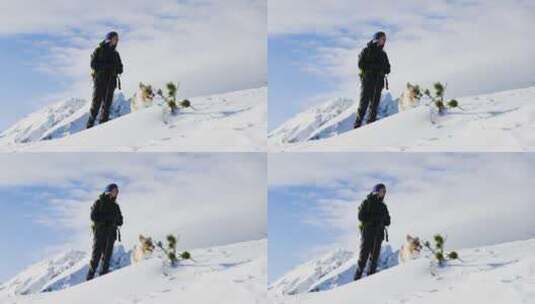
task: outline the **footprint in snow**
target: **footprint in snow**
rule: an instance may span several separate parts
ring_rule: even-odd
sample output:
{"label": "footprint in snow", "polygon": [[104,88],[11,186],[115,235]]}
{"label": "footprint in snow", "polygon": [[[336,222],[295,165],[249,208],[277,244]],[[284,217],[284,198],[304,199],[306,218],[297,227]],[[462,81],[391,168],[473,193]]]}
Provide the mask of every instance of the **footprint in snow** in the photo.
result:
{"label": "footprint in snow", "polygon": [[523,124],[517,123],[516,124],[510,127],[503,127],[502,130],[507,131],[513,130],[514,129],[519,128],[523,126]]}
{"label": "footprint in snow", "polygon": [[511,278],[507,278],[501,279],[501,282],[504,283],[512,283],[521,279],[522,279],[522,276],[518,275],[515,276]]}

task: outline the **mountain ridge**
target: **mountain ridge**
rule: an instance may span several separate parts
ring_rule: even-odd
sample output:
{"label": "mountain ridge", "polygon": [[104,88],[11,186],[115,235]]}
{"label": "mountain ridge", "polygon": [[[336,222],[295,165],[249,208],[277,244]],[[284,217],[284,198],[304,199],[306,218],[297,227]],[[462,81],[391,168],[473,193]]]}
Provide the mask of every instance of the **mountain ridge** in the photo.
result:
{"label": "mountain ridge", "polygon": [[78,99],[70,99],[52,104],[27,116],[0,134],[0,151],[8,152],[31,151],[59,152],[66,151],[109,152],[132,151],[216,151],[220,150],[231,151],[250,152],[266,150],[266,105],[267,87],[261,87],[221,94],[190,98],[193,108],[181,109],[178,114],[165,119],[165,103],[159,98],[155,98],[152,106],[135,112],[130,112],[130,99],[126,99],[123,94],[116,94],[111,110],[111,120],[105,124],[86,130],[85,126],[89,109],[89,102]]}
{"label": "mountain ridge", "polygon": [[[311,126],[311,120],[306,120],[298,115],[276,130],[287,132],[270,137],[268,150],[273,152],[294,151],[330,152],[335,151],[347,152],[356,151],[387,151],[391,152],[410,151],[465,152],[498,151],[531,151],[535,149],[535,87],[524,88],[456,98],[459,102],[460,107],[447,110],[444,115],[439,115],[434,107],[428,103],[422,102],[414,108],[396,113],[353,131],[350,123],[354,110],[348,109],[341,115],[322,124],[331,126],[322,135],[290,143],[279,140],[293,135],[282,127],[287,125]],[[319,127],[313,129],[310,133],[321,131]]]}

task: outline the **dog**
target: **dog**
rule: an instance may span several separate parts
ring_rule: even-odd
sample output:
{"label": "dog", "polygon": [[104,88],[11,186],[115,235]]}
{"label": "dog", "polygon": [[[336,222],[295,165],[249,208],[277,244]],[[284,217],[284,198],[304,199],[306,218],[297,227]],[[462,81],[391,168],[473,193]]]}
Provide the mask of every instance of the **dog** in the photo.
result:
{"label": "dog", "polygon": [[139,244],[135,246],[133,252],[132,259],[134,263],[138,263],[144,259],[145,259],[151,256],[155,248],[155,246],[152,240],[152,238],[148,237],[144,237],[143,235],[139,235]]}
{"label": "dog", "polygon": [[415,107],[419,105],[420,97],[421,99],[421,94],[420,89],[418,85],[413,85],[408,82],[404,91],[401,96],[399,100],[399,107],[400,111],[403,111],[408,110]]}
{"label": "dog", "polygon": [[131,111],[136,111],[145,108],[151,107],[153,104],[153,100],[155,96],[153,89],[151,85],[146,85],[140,82],[139,84],[139,88],[131,102]]}
{"label": "dog", "polygon": [[419,256],[422,249],[422,245],[418,237],[413,237],[407,234],[405,243],[401,246],[400,253],[399,252],[400,260],[401,262],[405,263]]}

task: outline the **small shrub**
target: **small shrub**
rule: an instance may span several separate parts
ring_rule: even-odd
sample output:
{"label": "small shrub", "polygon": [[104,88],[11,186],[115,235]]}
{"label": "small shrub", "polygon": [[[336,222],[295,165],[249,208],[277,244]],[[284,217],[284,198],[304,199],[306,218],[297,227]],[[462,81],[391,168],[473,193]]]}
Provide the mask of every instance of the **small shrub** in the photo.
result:
{"label": "small shrub", "polygon": [[186,108],[191,107],[191,102],[187,99],[185,99],[181,101],[180,104],[181,107]]}
{"label": "small shrub", "polygon": [[455,108],[459,106],[457,105],[459,105],[457,100],[453,99],[448,102],[448,106],[451,108]]}
{"label": "small shrub", "polygon": [[456,251],[445,252],[444,247],[445,243],[445,239],[441,234],[436,234],[433,238],[434,242],[433,246],[429,241],[424,241],[424,246],[429,249],[438,265],[441,267],[445,265],[447,261],[459,259],[459,257]]}
{"label": "small shrub", "polygon": [[[177,96],[179,84],[180,83],[176,84],[172,82],[170,82],[166,84],[167,95],[166,93],[165,97],[163,94],[158,94],[164,98],[167,104],[171,109],[171,114],[176,114],[177,111],[179,107],[186,108],[191,107],[191,102],[187,99],[185,99],[181,101],[177,101]],[[161,90],[158,91],[161,92]]]}
{"label": "small shrub", "polygon": [[166,84],[167,92],[167,97],[174,100],[175,98],[176,100],[177,90],[178,92],[177,84],[176,86],[173,82],[169,82]]}
{"label": "small shrub", "polygon": [[436,82],[433,86],[433,94],[429,89],[425,89],[424,95],[430,98],[433,104],[437,107],[439,114],[444,114],[448,108],[455,108],[459,107],[458,101],[454,99],[448,100],[444,100],[445,90],[446,87],[440,82]]}
{"label": "small shrub", "polygon": [[[171,110],[171,114],[176,114],[177,110],[181,107],[186,108],[192,107],[190,100],[186,99],[177,102],[177,98],[179,83],[176,84],[172,82],[168,82],[165,86],[165,91],[166,89],[165,95],[161,88],[155,91],[157,95],[164,99],[165,103]],[[144,91],[145,90],[153,96],[153,88],[149,85],[144,87]]]}
{"label": "small shrub", "polygon": [[176,266],[180,260],[187,260],[192,259],[191,254],[187,251],[185,251],[181,253],[177,256],[176,247],[177,249],[177,239],[174,235],[170,234],[166,237],[167,244],[164,246],[161,241],[157,241],[157,246],[162,250],[172,266]]}
{"label": "small shrub", "polygon": [[459,258],[457,252],[455,251],[450,251],[452,252],[448,253],[448,257],[450,260],[454,260]]}
{"label": "small shrub", "polygon": [[181,253],[180,257],[185,260],[191,259],[191,254],[187,251],[185,251]]}
{"label": "small shrub", "polygon": [[439,82],[437,82],[433,85],[435,92],[436,96],[442,98],[443,100],[445,88],[444,85]]}

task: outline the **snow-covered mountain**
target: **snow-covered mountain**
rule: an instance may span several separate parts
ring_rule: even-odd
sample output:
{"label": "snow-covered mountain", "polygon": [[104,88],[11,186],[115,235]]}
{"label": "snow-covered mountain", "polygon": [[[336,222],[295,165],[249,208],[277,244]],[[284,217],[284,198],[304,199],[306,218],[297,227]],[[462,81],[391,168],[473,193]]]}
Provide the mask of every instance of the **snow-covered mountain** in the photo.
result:
{"label": "snow-covered mountain", "polygon": [[130,99],[126,99],[123,94],[116,94],[111,111],[112,120],[107,123],[88,130],[85,129],[90,105],[88,101],[77,99],[70,99],[53,104],[29,115],[0,134],[0,151],[180,151],[263,151],[266,146],[266,102],[267,88],[263,87],[210,96],[190,98],[194,108],[185,109],[168,121],[164,121],[163,102],[156,99],[152,107],[130,113]]}
{"label": "snow-covered mountain", "polygon": [[[345,102],[336,107],[325,107],[325,114],[322,106],[316,107],[320,113],[308,115],[316,110],[313,109],[298,115],[271,133],[269,137],[269,150],[274,151],[445,151],[520,151],[533,150],[535,146],[535,86],[484,95],[456,98],[459,102],[460,108],[450,110],[444,116],[437,116],[433,108],[423,103],[417,107],[407,111],[403,111],[380,120],[373,124],[353,130],[350,123],[354,118],[355,106],[348,106]],[[321,117],[321,122],[316,121],[315,117]]]}
{"label": "snow-covered mountain", "polygon": [[[328,290],[352,282],[356,269],[357,257],[355,252],[343,249],[339,249],[328,253],[321,257],[308,262],[295,268],[273,283],[269,288],[270,294],[277,295],[293,295]],[[381,248],[381,252],[378,265],[378,271],[394,266],[398,264],[398,251],[392,251],[391,245],[386,245]]]}
{"label": "snow-covered mountain", "polygon": [[161,253],[157,252],[151,257],[139,263],[131,264],[130,259],[131,252],[117,245],[112,262],[112,272],[102,277],[98,277],[91,281],[85,282],[89,257],[86,252],[70,250],[33,265],[0,286],[0,303],[152,303],[176,303],[182,301],[193,303],[266,303],[266,240],[257,240],[215,247],[192,250],[191,253],[194,260],[183,261],[176,267],[169,267]]}
{"label": "snow-covered mountain", "polygon": [[[374,304],[395,303],[418,304],[431,303],[436,304],[459,303],[479,303],[494,304],[509,303],[513,304],[528,303],[535,303],[535,259],[533,255],[535,248],[535,239],[468,249],[458,251],[462,260],[450,262],[446,267],[432,269],[430,261],[426,256],[418,259],[383,270],[374,275],[355,282],[344,282],[345,285],[319,292],[301,293],[294,295],[282,295],[276,292],[270,292],[271,303],[284,304],[335,303],[340,304],[357,302]],[[312,264],[308,263],[304,266],[296,269],[292,276],[296,277],[300,269],[302,278],[306,277]],[[343,257],[339,255],[339,259],[330,259],[331,269],[338,269],[345,263]],[[336,270],[324,274],[332,277]],[[322,279],[318,278],[314,281],[317,285]],[[324,265],[322,269],[327,269],[329,265]]]}
{"label": "snow-covered mountain", "polygon": [[[54,103],[42,109],[30,114],[0,134],[0,144],[14,144],[34,142],[44,140],[55,139],[70,135],[84,130],[86,125],[89,114],[90,103],[86,100],[73,98]],[[126,99],[122,93],[117,93],[114,97],[114,101],[110,110],[110,118],[114,119],[130,112],[130,101]]]}
{"label": "snow-covered mountain", "polygon": [[[5,283],[0,286],[0,294],[10,296],[34,294],[44,292],[60,290],[66,288],[82,283],[85,279],[88,269],[89,254],[84,251],[76,250],[71,249],[44,260],[32,265]],[[109,266],[111,270],[122,268],[130,264],[130,252],[126,252],[123,246],[119,245],[114,248],[114,254]]]}
{"label": "snow-covered mountain", "polygon": [[[345,98],[336,98],[311,108],[297,115],[269,133],[268,138],[270,144],[276,145],[296,143],[326,138],[333,136],[352,130],[355,121],[358,104],[351,99]],[[394,99],[390,93],[385,91],[382,95],[378,113],[379,119],[392,115],[398,112],[398,101]]]}

